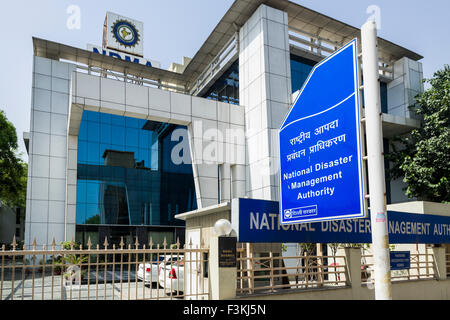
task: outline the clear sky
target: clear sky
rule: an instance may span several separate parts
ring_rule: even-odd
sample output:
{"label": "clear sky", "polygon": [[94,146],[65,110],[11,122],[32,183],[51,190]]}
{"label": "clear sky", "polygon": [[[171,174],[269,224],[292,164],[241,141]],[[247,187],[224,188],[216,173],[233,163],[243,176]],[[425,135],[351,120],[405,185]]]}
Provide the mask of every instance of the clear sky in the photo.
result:
{"label": "clear sky", "polygon": [[[16,127],[18,133],[20,149],[25,160],[27,159],[22,133],[29,130],[30,117],[33,49],[32,44],[32,36],[54,41],[85,49],[87,43],[101,45],[102,35],[102,28],[106,11],[111,11],[144,22],[145,34],[144,45],[145,57],[161,62],[163,68],[168,68],[172,62],[181,62],[182,56],[193,57],[200,47],[231,5],[233,0],[111,0],[41,0],[37,1],[25,0],[4,0],[2,4],[2,38],[0,54],[0,109],[5,110],[8,118]],[[445,64],[450,64],[450,20],[448,16],[450,9],[450,0],[292,0],[295,2],[359,28],[370,17],[366,12],[367,6],[376,5],[381,9],[381,28],[379,36],[412,50],[424,56],[423,63],[425,77],[431,77],[435,71]],[[71,5],[77,5],[81,10],[81,29],[68,29],[66,25],[69,15],[66,9]]]}

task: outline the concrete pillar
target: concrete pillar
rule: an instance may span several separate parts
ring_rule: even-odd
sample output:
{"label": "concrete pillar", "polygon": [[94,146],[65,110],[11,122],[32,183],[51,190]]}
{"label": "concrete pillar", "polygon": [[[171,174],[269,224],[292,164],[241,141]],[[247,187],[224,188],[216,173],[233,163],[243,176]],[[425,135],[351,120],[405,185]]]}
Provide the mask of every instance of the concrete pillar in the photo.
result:
{"label": "concrete pillar", "polygon": [[236,297],[237,284],[237,268],[235,267],[223,268],[219,267],[219,237],[213,235],[210,239],[210,256],[209,254],[210,271],[209,275],[210,279],[210,295],[212,300],[223,300],[232,299]]}
{"label": "concrete pillar", "polygon": [[38,247],[45,245],[50,246],[54,236],[56,243],[75,237],[75,220],[66,218],[65,212],[68,201],[72,204],[76,199],[76,185],[67,185],[66,167],[68,155],[68,126],[69,108],[72,102],[72,89],[75,84],[72,78],[72,73],[75,69],[75,65],[68,63],[34,56],[32,99],[30,123],[30,137],[27,191],[26,201],[25,244],[29,249],[35,238]]}
{"label": "concrete pillar", "polygon": [[344,250],[345,254],[347,270],[346,275],[346,280],[348,285],[351,285],[352,289],[352,295],[354,300],[360,299],[361,285],[361,248],[345,248]]}
{"label": "concrete pillar", "polygon": [[290,54],[288,30],[288,13],[261,4],[240,30],[239,77],[240,105],[245,106],[247,157],[247,165],[246,172],[247,178],[246,193],[248,197],[270,200],[278,200],[278,177],[279,165],[278,130],[289,109],[291,101],[291,83]]}
{"label": "concrete pillar", "polygon": [[446,254],[446,252],[445,247],[433,247],[433,253],[435,265],[435,275],[438,280],[446,280],[447,278]]}
{"label": "concrete pillar", "polygon": [[[318,266],[323,265],[323,263],[324,259],[322,258],[324,254],[323,253],[322,245],[321,243],[317,243],[316,245],[317,255],[319,257],[318,260]],[[318,285],[319,287],[323,287],[324,278],[322,274],[319,274],[318,279],[319,279],[319,283]],[[321,270],[325,270],[323,269],[318,269]]]}
{"label": "concrete pillar", "polygon": [[387,84],[388,96],[388,113],[393,115],[407,118],[420,119],[420,117],[409,107],[416,104],[415,97],[424,91],[423,78],[423,69],[421,63],[410,59],[406,57],[404,57],[394,63],[394,69],[393,80]]}
{"label": "concrete pillar", "polygon": [[230,164],[228,163],[224,163],[219,165],[220,175],[219,174],[220,184],[220,202],[227,202],[231,200],[231,171]]}
{"label": "concrete pillar", "polygon": [[[189,144],[191,155],[195,188],[198,208],[204,208],[218,203],[218,164],[217,159],[214,159],[214,154],[217,150],[217,141],[216,137],[210,137],[211,140],[204,139],[204,132],[208,130],[208,132],[217,132],[217,121],[209,121],[205,120],[205,124],[201,121],[194,121],[187,126],[188,130]],[[196,105],[203,102],[196,99],[193,101]],[[209,101],[205,103],[210,107],[214,109],[217,106],[210,105]]]}
{"label": "concrete pillar", "polygon": [[246,196],[245,195],[245,166],[243,165],[232,165],[231,168],[231,184],[232,190],[231,195],[232,199],[242,197]]}
{"label": "concrete pillar", "polygon": [[[415,97],[419,94],[424,92],[423,75],[423,70],[422,63],[404,57],[394,63],[394,67],[393,80],[387,84],[387,88],[388,114],[404,118],[421,119],[410,106],[415,105],[416,103]],[[391,196],[391,203],[398,203],[411,201],[405,194],[404,190],[406,185],[402,178],[390,180]]]}

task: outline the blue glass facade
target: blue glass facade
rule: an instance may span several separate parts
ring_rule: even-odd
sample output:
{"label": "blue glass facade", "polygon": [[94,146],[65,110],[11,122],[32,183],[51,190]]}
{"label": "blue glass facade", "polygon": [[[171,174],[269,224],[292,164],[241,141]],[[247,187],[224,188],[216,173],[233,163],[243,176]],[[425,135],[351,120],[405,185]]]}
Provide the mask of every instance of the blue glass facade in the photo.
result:
{"label": "blue glass facade", "polygon": [[[308,77],[314,66],[317,62],[301,57],[295,55],[291,55],[290,61],[291,65],[291,73],[292,93],[300,90]],[[383,114],[388,112],[387,86],[387,83],[381,81],[380,85],[381,105]]]}
{"label": "blue glass facade", "polygon": [[380,82],[380,86],[381,104],[381,108],[383,113],[388,113],[388,100],[387,87],[387,83],[383,82]]}
{"label": "blue glass facade", "polygon": [[291,55],[290,58],[291,71],[291,75],[292,93],[293,93],[301,89],[303,85],[310,73],[316,62],[305,58],[294,55]]}
{"label": "blue glass facade", "polygon": [[[238,105],[239,103],[239,60],[236,60],[230,67],[209,89],[202,97],[210,99]],[[292,93],[293,93],[301,89],[313,68],[317,62],[309,59],[291,54],[290,58],[291,72],[291,79]],[[382,112],[387,113],[388,108],[387,93],[387,83],[381,82],[380,90],[381,98]]]}
{"label": "blue glass facade", "polygon": [[211,87],[203,97],[206,98],[232,104],[239,105],[239,60],[236,60],[229,68]]}
{"label": "blue glass facade", "polygon": [[175,214],[197,209],[192,169],[191,163],[177,165],[172,162],[171,155],[173,147],[181,141],[171,141],[171,134],[174,130],[182,127],[168,124],[89,111],[84,111],[80,127],[78,142],[77,203],[76,225],[178,226],[182,226],[183,222],[174,218]]}

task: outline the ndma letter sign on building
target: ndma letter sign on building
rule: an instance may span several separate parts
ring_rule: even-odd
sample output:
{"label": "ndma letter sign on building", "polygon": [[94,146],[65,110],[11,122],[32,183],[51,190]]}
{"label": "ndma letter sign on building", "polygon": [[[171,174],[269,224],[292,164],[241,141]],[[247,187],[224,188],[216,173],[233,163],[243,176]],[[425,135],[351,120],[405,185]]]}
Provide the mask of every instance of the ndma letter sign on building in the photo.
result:
{"label": "ndma letter sign on building", "polygon": [[282,224],[291,224],[341,219],[365,218],[362,166],[359,91],[357,51],[357,43],[356,39],[314,67],[282,125],[279,133],[280,145],[280,212]]}

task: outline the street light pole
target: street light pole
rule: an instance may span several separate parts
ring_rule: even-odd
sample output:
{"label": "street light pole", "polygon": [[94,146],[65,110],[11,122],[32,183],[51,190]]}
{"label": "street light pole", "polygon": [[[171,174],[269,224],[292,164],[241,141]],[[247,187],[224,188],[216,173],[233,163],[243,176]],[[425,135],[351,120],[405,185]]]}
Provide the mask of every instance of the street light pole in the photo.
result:
{"label": "street light pole", "polygon": [[385,202],[385,175],[383,145],[381,104],[380,93],[380,82],[378,60],[377,28],[375,21],[368,21],[362,27],[361,31],[362,53],[365,110],[369,184],[371,221],[372,231],[372,247],[374,263],[375,297],[376,300],[392,300],[390,268],[389,245],[387,217],[387,212]]}

